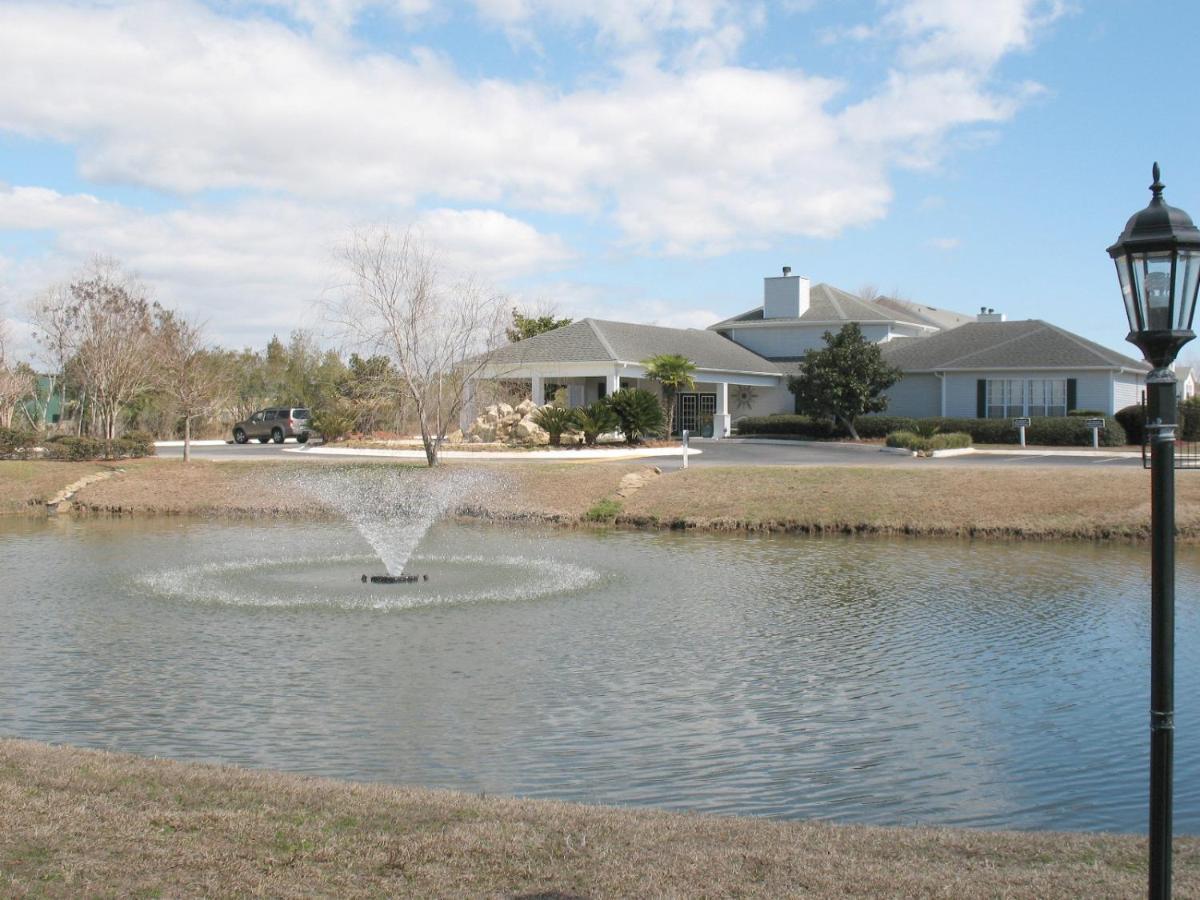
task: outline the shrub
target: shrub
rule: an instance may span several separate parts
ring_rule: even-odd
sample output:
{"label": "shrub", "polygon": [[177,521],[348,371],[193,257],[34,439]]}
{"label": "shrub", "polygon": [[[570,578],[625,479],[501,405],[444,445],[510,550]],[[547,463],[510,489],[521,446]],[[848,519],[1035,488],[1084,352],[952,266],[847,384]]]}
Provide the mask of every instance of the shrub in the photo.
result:
{"label": "shrub", "polygon": [[616,431],[620,424],[620,420],[610,407],[603,401],[596,401],[588,406],[576,410],[576,424],[582,430],[586,444],[590,446],[595,444],[600,434]]}
{"label": "shrub", "polygon": [[1200,397],[1194,397],[1181,401],[1178,405],[1178,420],[1180,437],[1182,440],[1193,441],[1200,440]]}
{"label": "shrub", "polygon": [[105,457],[105,443],[100,439],[84,436],[63,435],[50,438],[44,444],[45,452],[44,457],[48,459],[77,461],[81,461],[101,458]]}
{"label": "shrub", "polygon": [[897,431],[887,435],[885,440],[886,446],[908,449],[924,454],[928,454],[940,450],[968,448],[972,446],[972,438],[968,433],[957,432],[926,434],[921,432]]}
{"label": "shrub", "polygon": [[596,502],[585,514],[585,518],[589,521],[595,522],[606,521],[613,521],[622,510],[622,505],[619,501],[612,498],[605,498]]}
{"label": "shrub", "polygon": [[608,396],[604,401],[618,418],[620,431],[624,434],[627,443],[637,443],[643,436],[660,432],[664,423],[662,408],[655,395],[644,389],[633,388],[619,390]]}
{"label": "shrub", "polygon": [[1088,410],[1072,410],[1067,413],[1068,416],[1089,418],[1102,417],[1106,415],[1103,411],[1095,410]]}
{"label": "shrub", "polygon": [[[1020,435],[1010,419],[945,418],[937,417],[923,419],[883,416],[866,416],[856,421],[856,427],[861,437],[883,437],[897,431],[915,434],[935,428],[930,434],[941,432],[960,432],[969,435],[975,443],[1016,444]],[[816,439],[827,439],[838,436],[830,423],[811,420],[805,416],[782,415],[742,419],[738,424],[739,434],[779,434]],[[1026,431],[1027,442],[1035,444],[1069,446],[1083,446],[1091,444],[1091,432],[1081,417],[1034,417]],[[1105,428],[1100,431],[1100,444],[1107,447],[1124,445],[1127,433],[1116,417],[1105,417]]]}
{"label": "shrub", "polygon": [[135,430],[127,433],[114,442],[114,454],[123,457],[142,457],[155,455],[156,451],[154,436],[148,432]]}
{"label": "shrub", "polygon": [[357,423],[355,415],[347,405],[340,403],[332,403],[314,410],[311,422],[312,427],[326,442],[342,441],[354,431]]}
{"label": "shrub", "polygon": [[576,422],[575,410],[559,406],[545,406],[535,410],[531,415],[532,421],[548,433],[550,446],[561,446],[561,435],[575,426]]}
{"label": "shrub", "polygon": [[35,432],[9,428],[0,428],[0,458],[17,459],[24,459],[31,455],[34,447],[38,444],[38,436]]}
{"label": "shrub", "polygon": [[[762,417],[745,417],[737,422],[738,433],[742,435],[783,435],[814,440],[828,440],[844,438],[848,432],[828,420],[816,419],[802,415],[781,414]],[[854,424],[861,438],[882,438],[894,431],[913,431],[919,421],[910,418],[878,415],[871,415],[858,418]]]}
{"label": "shrub", "polygon": [[1114,419],[1120,423],[1126,434],[1129,443],[1140,444],[1144,442],[1145,408],[1142,404],[1136,404],[1123,408],[1115,413]]}

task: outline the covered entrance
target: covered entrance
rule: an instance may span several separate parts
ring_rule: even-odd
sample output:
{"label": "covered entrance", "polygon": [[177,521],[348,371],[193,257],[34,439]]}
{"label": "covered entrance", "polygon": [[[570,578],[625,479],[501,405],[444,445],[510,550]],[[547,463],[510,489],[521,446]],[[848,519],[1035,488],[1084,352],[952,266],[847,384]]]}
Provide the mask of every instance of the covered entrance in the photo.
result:
{"label": "covered entrance", "polygon": [[680,434],[687,429],[692,436],[711,438],[714,433],[713,424],[717,406],[717,395],[713,393],[691,393],[678,393],[675,421],[675,433]]}

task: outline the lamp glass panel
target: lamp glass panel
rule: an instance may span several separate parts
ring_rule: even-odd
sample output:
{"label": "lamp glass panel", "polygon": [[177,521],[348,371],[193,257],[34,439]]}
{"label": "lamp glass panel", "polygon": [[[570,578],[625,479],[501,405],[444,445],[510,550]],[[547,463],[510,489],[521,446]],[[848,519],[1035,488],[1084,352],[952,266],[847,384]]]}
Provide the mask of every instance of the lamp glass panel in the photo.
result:
{"label": "lamp glass panel", "polygon": [[1139,281],[1145,315],[1146,331],[1167,331],[1173,328],[1171,304],[1172,298],[1171,283],[1172,267],[1174,254],[1170,252],[1163,253],[1144,253],[1134,254],[1134,269],[1135,281]]}
{"label": "lamp glass panel", "polygon": [[1143,330],[1143,325],[1138,308],[1137,298],[1130,274],[1130,261],[1127,255],[1123,254],[1114,259],[1119,280],[1130,331],[1137,332]]}
{"label": "lamp glass panel", "polygon": [[1175,283],[1175,302],[1176,330],[1191,330],[1197,295],[1197,288],[1200,283],[1200,250],[1179,250],[1177,256]]}

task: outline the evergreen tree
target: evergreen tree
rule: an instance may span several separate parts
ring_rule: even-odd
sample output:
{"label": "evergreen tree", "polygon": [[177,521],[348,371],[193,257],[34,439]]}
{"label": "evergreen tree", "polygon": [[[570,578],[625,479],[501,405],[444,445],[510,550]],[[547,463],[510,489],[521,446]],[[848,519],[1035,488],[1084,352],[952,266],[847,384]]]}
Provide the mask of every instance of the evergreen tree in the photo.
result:
{"label": "evergreen tree", "polygon": [[853,423],[859,415],[887,410],[887,397],[882,393],[900,379],[901,371],[884,361],[879,345],[867,340],[856,323],[848,323],[836,335],[829,332],[824,333],[825,348],[808,350],[799,365],[799,374],[789,377],[788,387],[796,396],[796,412],[819,418],[829,418],[844,425],[854,440],[860,439]]}

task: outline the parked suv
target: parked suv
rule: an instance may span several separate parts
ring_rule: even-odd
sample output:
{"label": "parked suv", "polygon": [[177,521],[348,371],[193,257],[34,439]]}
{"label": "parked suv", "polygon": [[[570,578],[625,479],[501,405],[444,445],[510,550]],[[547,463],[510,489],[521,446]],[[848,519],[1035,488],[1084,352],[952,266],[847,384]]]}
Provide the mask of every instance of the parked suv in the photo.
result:
{"label": "parked suv", "polygon": [[233,429],[233,436],[236,443],[243,444],[253,437],[264,443],[271,439],[276,443],[283,443],[287,437],[293,437],[300,443],[306,443],[311,434],[310,411],[305,408],[268,408],[254,413],[247,419],[236,424]]}

